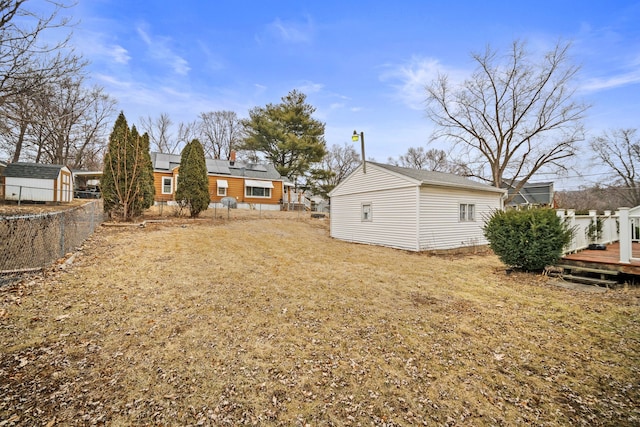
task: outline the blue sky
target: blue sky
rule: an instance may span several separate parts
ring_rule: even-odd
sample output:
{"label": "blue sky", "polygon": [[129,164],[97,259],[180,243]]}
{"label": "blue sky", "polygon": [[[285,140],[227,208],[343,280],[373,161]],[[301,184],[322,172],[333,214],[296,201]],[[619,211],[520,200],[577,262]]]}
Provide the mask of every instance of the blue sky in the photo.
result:
{"label": "blue sky", "polygon": [[[577,83],[579,99],[592,105],[584,122],[591,137],[605,129],[639,127],[640,81],[640,1],[456,1],[267,1],[208,1],[82,0],[68,12],[79,22],[74,30],[73,44],[90,62],[90,78],[117,99],[129,122],[137,125],[139,118],[167,113],[175,123],[193,121],[203,111],[231,110],[245,118],[251,108],[277,102],[292,89],[302,90],[317,109],[315,117],[325,122],[327,145],[348,143],[353,130],[365,132],[367,158],[383,161],[404,154],[409,147],[426,146],[433,128],[424,113],[424,87],[441,71],[459,79],[469,76],[474,67],[469,53],[483,51],[487,44],[500,49],[517,39],[526,41],[530,48],[541,51],[550,49],[559,39],[572,41],[572,59],[582,67]],[[588,167],[586,143],[582,163]]]}

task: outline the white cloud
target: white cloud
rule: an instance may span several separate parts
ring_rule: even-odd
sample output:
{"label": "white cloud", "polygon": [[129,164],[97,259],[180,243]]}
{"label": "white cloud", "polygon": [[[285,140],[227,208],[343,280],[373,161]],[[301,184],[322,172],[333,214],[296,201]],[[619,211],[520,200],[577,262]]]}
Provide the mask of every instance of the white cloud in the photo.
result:
{"label": "white cloud", "polygon": [[118,79],[116,77],[108,75],[101,73],[95,73],[95,71],[92,75],[94,79],[108,86],[112,86],[113,87],[126,89],[131,87],[131,83],[129,82]]}
{"label": "white cloud", "polygon": [[148,47],[148,51],[151,57],[168,65],[176,74],[183,75],[187,75],[191,68],[189,66],[188,61],[172,51],[169,45],[170,45],[171,39],[167,37],[152,37],[145,28],[145,24],[138,26],[136,29],[138,34]]}
{"label": "white cloud", "polygon": [[447,75],[451,83],[461,82],[464,78],[465,72],[451,68],[448,68],[441,64],[439,60],[427,57],[413,56],[410,60],[403,64],[385,65],[385,70],[380,76],[380,80],[384,82],[390,82],[391,86],[396,90],[396,97],[399,99],[411,109],[420,110],[424,109],[424,104],[426,97],[425,87],[438,77],[438,75]]}
{"label": "white cloud", "polygon": [[315,31],[313,23],[308,16],[305,22],[282,21],[279,17],[267,25],[267,30],[269,34],[287,43],[307,43],[312,40]]}
{"label": "white cloud", "polygon": [[303,82],[298,88],[299,90],[305,94],[316,93],[320,92],[324,87],[324,85],[320,83],[316,83],[308,81],[307,82]]}
{"label": "white cloud", "polygon": [[628,72],[610,76],[605,78],[592,78],[585,80],[583,84],[580,86],[580,90],[584,92],[594,92],[616,88],[640,83],[640,69],[636,69]]}
{"label": "white cloud", "polygon": [[103,32],[84,30],[81,29],[72,40],[75,48],[85,57],[90,59],[91,62],[98,63],[104,62],[108,64],[114,63],[124,65],[128,64],[131,59],[131,56],[128,50],[120,44],[114,42],[115,38],[110,34]]}
{"label": "white cloud", "polygon": [[109,54],[116,63],[123,64],[127,64],[131,58],[127,50],[121,46],[115,45],[111,47]]}

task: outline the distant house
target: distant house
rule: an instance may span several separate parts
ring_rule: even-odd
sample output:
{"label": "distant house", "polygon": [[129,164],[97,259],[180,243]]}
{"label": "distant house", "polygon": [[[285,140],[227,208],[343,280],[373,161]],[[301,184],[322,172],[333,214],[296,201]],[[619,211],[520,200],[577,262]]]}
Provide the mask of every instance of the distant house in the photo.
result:
{"label": "distant house", "polygon": [[4,170],[4,200],[39,202],[71,202],[73,199],[73,180],[72,173],[65,165],[56,165],[29,163],[18,162],[16,163],[9,163]]}
{"label": "distant house", "polygon": [[506,191],[452,174],[412,169],[371,162],[366,162],[366,174],[362,164],[329,193],[331,209],[330,222],[331,236],[340,240],[385,246],[413,251],[448,249],[487,244],[483,234],[484,219],[494,210],[502,209]]}
{"label": "distant house", "polygon": [[[246,208],[259,207],[265,210],[280,210],[283,201],[286,201],[291,184],[285,178],[280,175],[272,164],[259,164],[236,161],[234,153],[231,160],[213,159],[206,159],[209,187],[210,203],[222,205],[222,199],[226,197],[235,198],[238,208]],[[151,156],[154,173],[155,197],[156,203],[175,203],[175,199],[181,156],[177,155],[153,152]]]}
{"label": "distant house", "polygon": [[503,184],[503,188],[507,189],[509,196],[514,195],[513,199],[506,205],[513,207],[556,207],[554,201],[554,187],[553,182],[532,183],[528,182],[517,192],[514,190],[518,183],[508,184]]}

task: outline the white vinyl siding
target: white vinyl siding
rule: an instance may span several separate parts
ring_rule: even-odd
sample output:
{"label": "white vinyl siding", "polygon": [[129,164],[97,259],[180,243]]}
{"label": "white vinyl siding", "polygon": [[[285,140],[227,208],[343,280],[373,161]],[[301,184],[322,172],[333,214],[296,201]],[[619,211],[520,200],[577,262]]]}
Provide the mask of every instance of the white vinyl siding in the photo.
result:
{"label": "white vinyl siding", "polygon": [[[448,249],[478,245],[484,245],[488,243],[483,235],[484,220],[495,210],[501,208],[501,195],[493,192],[484,192],[459,189],[432,187],[421,188],[420,205],[421,218],[420,223],[420,244],[421,250],[439,249]],[[474,221],[460,221],[460,204],[474,205]]]}
{"label": "white vinyl siding", "polygon": [[9,177],[5,177],[5,199],[15,201],[21,200],[24,201],[33,201],[54,202],[54,180],[31,178]]}
{"label": "white vinyl siding", "polygon": [[[409,250],[416,250],[416,236],[417,222],[414,186],[359,194],[336,196],[331,197],[331,236],[343,240],[360,243],[380,245]],[[372,208],[370,221],[362,221],[362,204],[370,204]]]}
{"label": "white vinyl siding", "polygon": [[[331,200],[330,232],[331,237],[352,242],[379,245],[414,251],[457,248],[461,247],[487,244],[483,234],[484,221],[494,210],[502,208],[502,194],[491,189],[468,189],[451,186],[421,185],[420,181],[372,164],[367,169],[367,173],[363,175],[361,166],[339,184],[330,194]],[[366,204],[371,206],[370,221],[363,220],[363,208]],[[464,204],[465,218],[474,220],[460,221],[460,206]]]}
{"label": "white vinyl siding", "polygon": [[331,197],[355,193],[366,192],[372,192],[394,188],[410,186],[414,182],[408,178],[395,175],[387,171],[372,167],[367,167],[367,173],[363,175],[361,167],[337,186],[331,193]]}

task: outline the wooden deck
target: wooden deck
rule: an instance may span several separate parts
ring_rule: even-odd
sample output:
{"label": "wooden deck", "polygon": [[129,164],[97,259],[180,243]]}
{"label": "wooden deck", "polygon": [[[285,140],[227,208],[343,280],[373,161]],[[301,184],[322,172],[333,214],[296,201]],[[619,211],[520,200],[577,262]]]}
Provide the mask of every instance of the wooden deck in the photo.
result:
{"label": "wooden deck", "polygon": [[620,263],[620,248],[618,242],[606,245],[606,250],[590,250],[586,249],[575,253],[566,255],[561,259],[561,263],[571,265],[596,268],[615,271],[626,274],[636,276],[640,276],[640,243],[632,243],[632,257],[636,257],[636,261],[632,259],[629,264]]}

